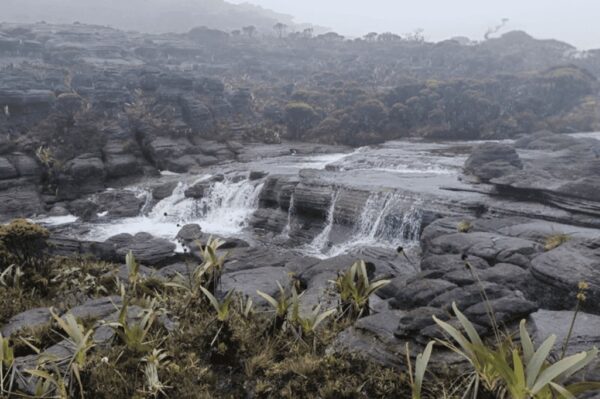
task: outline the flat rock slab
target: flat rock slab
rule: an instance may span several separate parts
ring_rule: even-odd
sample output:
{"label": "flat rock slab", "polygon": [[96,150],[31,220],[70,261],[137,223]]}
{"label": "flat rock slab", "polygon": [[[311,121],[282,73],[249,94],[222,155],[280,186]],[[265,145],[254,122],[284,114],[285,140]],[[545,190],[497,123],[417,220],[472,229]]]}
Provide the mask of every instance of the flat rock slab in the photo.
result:
{"label": "flat rock slab", "polygon": [[244,270],[223,275],[221,283],[221,288],[223,292],[234,290],[253,299],[258,304],[265,304],[266,302],[263,298],[257,295],[257,290],[261,291],[275,297],[279,291],[277,282],[284,286],[288,284],[290,278],[286,269],[282,267],[262,267],[254,269]]}
{"label": "flat rock slab", "polygon": [[30,329],[34,329],[46,326],[50,324],[53,316],[50,313],[50,309],[45,307],[35,308],[18,314],[12,317],[7,324],[2,327],[1,332],[4,337],[9,337],[13,334],[27,328]]}
{"label": "flat rock slab", "polygon": [[592,313],[600,313],[600,240],[581,240],[573,239],[552,250],[539,255],[531,261],[531,272],[543,305],[548,308],[559,310],[568,309],[574,306],[578,283],[583,280],[590,286],[586,293],[587,299],[583,305],[583,309]]}
{"label": "flat rock slab", "polygon": [[[554,351],[560,351],[564,341],[568,334],[569,328],[573,319],[574,311],[555,311],[542,309],[530,314],[528,326],[529,325],[535,344],[539,345],[547,338],[553,334],[557,336]],[[584,350],[588,350],[595,346],[600,346],[600,316],[582,312],[578,312],[569,343],[568,354],[573,354]]]}
{"label": "flat rock slab", "polygon": [[168,240],[154,237],[147,233],[139,233],[134,236],[126,234],[120,234],[117,241],[112,237],[107,240],[115,245],[116,249],[116,253],[124,259],[128,252],[131,251],[137,260],[143,264],[154,265],[162,264],[175,255],[176,245]]}
{"label": "flat rock slab", "polygon": [[535,242],[519,238],[499,235],[494,233],[480,232],[475,232],[471,233],[457,233],[444,235],[436,238],[431,242],[431,252],[439,254],[449,253],[474,255],[495,263],[504,262],[516,264],[527,267],[530,259],[535,254],[541,252],[541,245]]}
{"label": "flat rock slab", "polygon": [[108,297],[105,297],[89,300],[83,304],[71,309],[66,313],[72,314],[75,318],[84,319],[101,319],[115,312],[122,304],[122,298],[119,296],[112,296]]}

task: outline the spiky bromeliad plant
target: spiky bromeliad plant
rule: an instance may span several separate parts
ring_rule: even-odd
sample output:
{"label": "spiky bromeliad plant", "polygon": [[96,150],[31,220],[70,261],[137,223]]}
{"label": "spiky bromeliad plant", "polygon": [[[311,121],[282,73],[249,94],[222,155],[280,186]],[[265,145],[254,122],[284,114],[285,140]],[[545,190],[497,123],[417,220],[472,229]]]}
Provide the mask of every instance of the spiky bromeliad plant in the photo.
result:
{"label": "spiky bromeliad plant", "polygon": [[186,290],[189,296],[189,301],[196,299],[205,297],[201,288],[207,289],[211,294],[215,295],[221,280],[223,269],[228,253],[219,256],[217,251],[225,242],[217,239],[209,238],[206,245],[202,246],[199,242],[198,245],[203,248],[201,254],[203,262],[192,270],[187,277],[179,273],[176,274],[176,279],[172,282],[164,284],[166,286]]}
{"label": "spiky bromeliad plant", "polygon": [[0,395],[8,394],[12,391],[15,378],[16,369],[14,367],[15,358],[13,349],[8,338],[3,338],[2,334],[0,334]]}
{"label": "spiky bromeliad plant", "polygon": [[500,398],[523,399],[552,399],[558,396],[564,398],[573,398],[577,395],[588,391],[600,389],[600,383],[584,382],[565,385],[567,379],[593,361],[598,355],[597,348],[566,357],[554,363],[548,359],[557,337],[552,335],[541,344],[536,350],[525,327],[525,319],[520,324],[520,332],[521,348],[507,340],[496,347],[485,344],[470,321],[459,310],[453,302],[453,310],[466,336],[450,324],[433,317],[435,321],[451,339],[439,341],[467,360],[474,369],[464,397],[472,396],[477,399],[480,386]]}
{"label": "spiky bromeliad plant", "polygon": [[205,282],[203,286],[213,294],[215,294],[220,284],[223,269],[228,253],[219,256],[217,252],[218,250],[225,242],[218,239],[214,239],[211,237],[203,248],[202,253],[203,264],[200,267],[201,271],[196,271],[202,275]]}
{"label": "spiky bromeliad plant", "polygon": [[369,315],[370,311],[369,304],[369,297],[381,288],[390,283],[390,280],[380,280],[371,282],[368,276],[365,262],[361,260],[356,262],[344,273],[339,275],[334,282],[336,288],[340,296],[340,311],[341,315],[354,319]]}
{"label": "spiky bromeliad plant", "polygon": [[[273,331],[277,331],[282,329],[287,318],[289,310],[292,305],[292,300],[291,302],[290,297],[283,286],[277,280],[277,284],[279,289],[279,295],[277,299],[257,289],[257,294],[267,301],[271,305],[275,312],[275,318],[273,322]],[[295,291],[295,288],[292,289]]]}
{"label": "spiky bromeliad plant", "polygon": [[[86,329],[83,325],[79,324],[73,315],[69,313],[62,317],[58,316],[53,309],[49,309],[54,320],[66,335],[64,337],[70,350],[70,355],[66,358],[55,358],[54,356],[42,357],[39,360],[38,368],[34,370],[27,370],[27,373],[38,378],[38,382],[36,386],[36,391],[45,393],[40,397],[46,397],[50,390],[54,390],[54,397],[66,398],[66,392],[76,392],[75,387],[79,392],[80,397],[84,399],[84,388],[81,377],[81,371],[87,366],[88,360],[88,354],[95,345],[92,336],[94,329]],[[61,365],[66,365],[64,374],[61,371]]]}
{"label": "spiky bromeliad plant", "polygon": [[149,351],[152,346],[152,340],[150,336],[150,332],[156,320],[160,313],[152,307],[142,310],[138,321],[132,321],[128,319],[129,300],[125,300],[120,310],[117,322],[110,323],[106,324],[111,327],[128,349],[136,353],[144,353]]}

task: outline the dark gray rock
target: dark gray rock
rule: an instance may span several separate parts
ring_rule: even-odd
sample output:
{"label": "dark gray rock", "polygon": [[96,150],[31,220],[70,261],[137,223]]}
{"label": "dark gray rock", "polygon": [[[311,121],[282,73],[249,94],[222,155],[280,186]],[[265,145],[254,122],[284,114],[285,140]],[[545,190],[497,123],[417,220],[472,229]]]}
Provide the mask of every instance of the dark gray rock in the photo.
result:
{"label": "dark gray rock", "polygon": [[[340,255],[335,257],[323,260],[312,266],[307,268],[299,273],[299,278],[307,283],[308,286],[316,284],[320,285],[321,281],[317,282],[314,281],[316,276],[320,276],[322,280],[326,274],[331,279],[335,279],[338,273],[348,270],[357,259],[351,255]],[[370,271],[372,277],[374,271],[372,267]]]}
{"label": "dark gray rock", "polygon": [[133,217],[138,216],[144,203],[144,199],[137,196],[134,192],[126,190],[108,190],[97,195],[95,199],[99,206],[101,212],[108,212],[107,216],[115,218]]}
{"label": "dark gray rock", "polygon": [[473,255],[484,259],[492,263],[499,263],[503,262],[516,264],[524,267],[528,267],[530,260],[533,256],[541,251],[542,246],[534,242],[518,238],[502,236],[497,234],[484,232],[474,232],[472,233],[457,233],[449,234],[435,238],[431,242],[429,250],[433,253],[438,254],[450,253],[455,254],[464,254]]}
{"label": "dark gray rock", "polygon": [[208,186],[208,182],[199,182],[195,184],[186,189],[184,193],[185,197],[197,199],[200,199],[204,197],[204,194]]}
{"label": "dark gray rock", "polygon": [[1,191],[0,192],[0,219],[5,220],[20,217],[29,217],[43,212],[44,208],[43,202],[36,185],[30,184],[24,184]]}
{"label": "dark gray rock", "polygon": [[100,208],[98,204],[90,200],[86,199],[77,199],[79,200],[72,201],[68,204],[68,208],[71,213],[79,218],[84,221],[90,221],[96,219]]}
{"label": "dark gray rock", "polygon": [[448,320],[448,313],[438,308],[430,307],[418,307],[406,312],[400,317],[394,331],[394,336],[405,339],[417,337],[423,329],[429,326],[436,325],[432,317],[435,316],[442,320]]}
{"label": "dark gray rock", "polygon": [[105,167],[108,178],[117,178],[134,175],[141,173],[141,169],[139,160],[135,155],[128,153],[109,153],[105,155]]}
{"label": "dark gray rock", "polygon": [[66,314],[72,314],[75,318],[88,320],[104,318],[113,313],[122,305],[122,298],[119,296],[113,296],[109,297],[105,297],[89,300],[84,303],[69,310]]}
{"label": "dark gray rock", "polygon": [[106,241],[115,246],[116,254],[124,259],[128,252],[131,251],[137,260],[142,263],[154,266],[163,264],[175,255],[174,251],[177,246],[169,241],[161,238],[157,238],[145,233],[138,233],[130,239],[125,235],[121,234],[116,237],[111,237]]}
{"label": "dark gray rock", "polygon": [[286,269],[282,267],[259,267],[259,268],[243,270],[231,273],[227,273],[223,275],[221,283],[221,288],[223,292],[234,290],[253,299],[257,305],[265,305],[266,301],[261,297],[257,295],[257,289],[274,297],[276,297],[279,290],[277,282],[285,286],[289,279],[288,273]]}
{"label": "dark gray rock", "polygon": [[19,174],[13,165],[13,164],[8,161],[9,160],[3,157],[0,157],[0,180],[13,179],[19,175]]}
{"label": "dark gray rock", "polygon": [[428,255],[421,260],[421,270],[426,271],[431,271],[436,270],[446,272],[462,271],[466,269],[466,260],[473,267],[479,270],[485,269],[489,267],[488,263],[483,259],[476,256],[470,256],[466,259],[462,258],[461,254],[431,254],[433,255]]}
{"label": "dark gray rock", "polygon": [[585,240],[573,239],[550,251],[545,252],[534,258],[531,263],[531,273],[534,278],[530,292],[539,297],[539,301],[548,309],[569,309],[573,307],[579,282],[584,280],[590,286],[586,293],[587,299],[583,306],[586,311],[594,313],[600,313],[600,239],[592,240]]}
{"label": "dark gray rock", "polygon": [[239,247],[227,251],[229,254],[225,268],[225,273],[264,267],[285,268],[286,264],[297,257],[287,252],[278,250],[274,248],[256,247]]}
{"label": "dark gray rock", "polygon": [[425,306],[433,299],[443,293],[451,290],[457,287],[455,284],[441,279],[419,279],[408,284],[396,294],[392,302],[392,306],[399,309],[412,309],[412,308]]}
{"label": "dark gray rock", "polygon": [[100,157],[92,154],[84,154],[66,163],[64,167],[64,171],[59,175],[58,188],[58,194],[61,199],[74,199],[86,194],[94,193],[104,189],[105,171],[103,162]]}
{"label": "dark gray rock", "polygon": [[177,234],[176,238],[181,240],[187,243],[191,242],[195,240],[201,239],[203,234],[201,226],[197,224],[188,224],[183,226]]}
{"label": "dark gray rock", "polygon": [[39,177],[41,173],[40,167],[34,158],[30,156],[20,153],[13,153],[10,157],[10,161],[16,169],[20,177]]}
{"label": "dark gray rock", "polygon": [[171,196],[174,190],[177,186],[179,182],[173,181],[171,182],[167,182],[159,185],[153,188],[152,193],[152,197],[156,200],[161,200],[170,196]]}
{"label": "dark gray rock", "polygon": [[465,164],[465,171],[478,177],[483,181],[488,181],[495,178],[507,175],[523,168],[523,164],[516,150],[511,146],[499,143],[484,143],[474,149]]}
{"label": "dark gray rock", "polygon": [[332,346],[332,350],[344,353],[355,353],[362,356],[366,356],[371,359],[381,364],[391,367],[400,368],[404,362],[398,354],[404,344],[393,335],[400,319],[405,314],[401,311],[393,311],[383,312],[360,319],[351,327],[345,330],[337,336]]}
{"label": "dark gray rock", "polygon": [[268,174],[267,172],[261,171],[251,171],[248,178],[252,181],[257,180],[259,180],[267,176]]}
{"label": "dark gray rock", "polygon": [[[554,348],[554,353],[559,354],[562,350],[562,346],[568,334],[571,323],[574,315],[574,311],[554,311],[542,309],[530,314],[528,326],[531,332],[535,343],[539,345],[547,338],[553,334],[557,337]],[[579,312],[575,321],[569,343],[567,355],[589,350],[595,346],[599,346],[600,342],[600,316]]]}
{"label": "dark gray rock", "polygon": [[2,327],[1,332],[3,337],[7,338],[16,333],[24,329],[35,329],[47,326],[51,323],[52,317],[50,313],[50,309],[45,307],[40,308],[34,308],[18,314],[14,316]]}
{"label": "dark gray rock", "polygon": [[156,277],[167,280],[172,279],[179,275],[187,277],[198,267],[198,263],[189,261],[187,262],[180,262],[169,265],[162,268],[155,273]]}
{"label": "dark gray rock", "polygon": [[[499,325],[507,325],[513,322],[519,322],[519,321],[538,309],[538,306],[534,303],[516,295],[513,295],[490,300],[490,305],[493,310],[496,320]],[[488,315],[487,305],[483,301],[466,309],[461,309],[467,318],[474,323],[487,327],[491,327],[491,322]]]}
{"label": "dark gray rock", "polygon": [[482,286],[485,291],[485,293],[490,300],[496,299],[511,295],[512,291],[496,284],[484,282],[481,286],[477,283],[466,286],[455,288],[449,291],[447,291],[437,296],[429,302],[428,306],[439,308],[448,312],[450,312],[452,308],[452,304],[455,303],[459,309],[465,309],[483,301]]}

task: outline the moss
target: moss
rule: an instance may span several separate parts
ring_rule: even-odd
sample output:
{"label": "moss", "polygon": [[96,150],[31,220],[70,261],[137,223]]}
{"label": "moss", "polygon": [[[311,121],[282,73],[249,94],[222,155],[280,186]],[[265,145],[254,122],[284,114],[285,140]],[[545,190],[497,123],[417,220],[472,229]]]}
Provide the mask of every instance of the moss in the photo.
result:
{"label": "moss", "polygon": [[473,228],[472,223],[466,220],[462,220],[464,221],[459,222],[457,226],[457,231],[461,233],[467,233]]}
{"label": "moss", "polygon": [[544,242],[544,247],[545,251],[549,251],[554,249],[562,245],[567,242],[571,239],[571,236],[570,236],[566,234],[554,234],[554,235],[547,236]]}

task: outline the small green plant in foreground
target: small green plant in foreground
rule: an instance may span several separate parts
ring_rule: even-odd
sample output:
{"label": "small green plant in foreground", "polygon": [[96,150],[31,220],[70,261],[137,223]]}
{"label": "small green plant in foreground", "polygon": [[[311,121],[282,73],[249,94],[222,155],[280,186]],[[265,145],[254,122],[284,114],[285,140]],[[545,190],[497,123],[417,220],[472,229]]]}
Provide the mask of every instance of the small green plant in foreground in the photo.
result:
{"label": "small green plant in foreground", "polygon": [[[267,303],[271,305],[275,312],[275,318],[273,324],[273,330],[276,331],[282,329],[286,320],[288,316],[288,313],[292,305],[292,302],[288,294],[282,285],[281,285],[278,280],[277,284],[279,289],[279,293],[278,300],[269,295],[257,289],[257,294],[267,301]],[[295,293],[295,288],[292,288],[294,291]]]}
{"label": "small green plant in foreground", "polygon": [[370,296],[383,287],[390,283],[390,280],[380,280],[372,282],[369,279],[364,261],[361,260],[354,263],[348,271],[338,276],[334,283],[340,298],[340,314],[353,320],[370,314],[369,300]]}
{"label": "small green plant in foreground", "polygon": [[14,360],[15,362],[14,350],[10,343],[9,338],[3,338],[2,334],[0,334],[0,394],[4,394],[12,391],[12,387],[14,382],[15,377]]}
{"label": "small green plant in foreground", "polygon": [[463,357],[471,364],[474,370],[465,395],[470,394],[476,399],[480,385],[500,398],[523,399],[551,399],[558,395],[565,398],[572,398],[579,394],[600,388],[600,384],[587,382],[564,385],[568,378],[592,362],[598,355],[597,348],[566,357],[554,363],[548,359],[557,337],[552,335],[542,343],[538,349],[534,348],[531,338],[526,330],[524,319],[520,325],[521,348],[507,341],[496,347],[486,345],[483,341],[470,321],[453,305],[453,310],[460,324],[466,333],[466,336],[450,324],[440,320],[434,316],[434,320],[451,339],[440,342]]}
{"label": "small green plant in foreground", "polygon": [[406,345],[406,362],[408,367],[409,383],[411,387],[412,399],[422,399],[423,383],[427,368],[435,341],[432,341],[428,343],[423,352],[416,356],[415,364],[414,377],[413,374],[412,365],[410,357],[410,352],[408,342]]}

